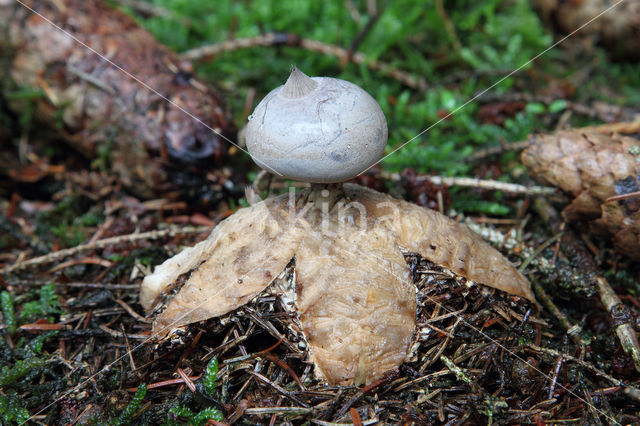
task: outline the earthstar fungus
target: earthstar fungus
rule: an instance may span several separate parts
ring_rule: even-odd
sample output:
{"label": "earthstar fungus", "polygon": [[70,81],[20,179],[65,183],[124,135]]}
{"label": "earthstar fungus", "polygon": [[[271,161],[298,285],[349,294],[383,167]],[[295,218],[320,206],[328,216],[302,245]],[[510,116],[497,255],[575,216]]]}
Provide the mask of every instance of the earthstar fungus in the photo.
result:
{"label": "earthstar fungus", "polygon": [[[407,356],[415,335],[416,291],[402,251],[414,252],[470,280],[535,301],[528,281],[499,253],[468,228],[441,214],[360,186],[341,182],[357,175],[379,161],[386,145],[387,127],[382,111],[370,95],[351,83],[331,78],[310,78],[294,68],[286,84],[270,92],[257,107],[247,126],[247,146],[252,157],[261,167],[289,178],[315,183],[299,193],[270,198],[238,211],[218,225],[207,239],[167,260],[143,281],[140,300],[145,309],[159,312],[154,323],[154,334],[160,338],[175,328],[225,314],[252,300],[266,289],[279,294],[297,329],[302,330],[317,376],[331,384],[368,384],[402,363]],[[295,281],[286,285],[274,278],[295,258]],[[187,276],[186,280],[177,291],[180,276]]]}

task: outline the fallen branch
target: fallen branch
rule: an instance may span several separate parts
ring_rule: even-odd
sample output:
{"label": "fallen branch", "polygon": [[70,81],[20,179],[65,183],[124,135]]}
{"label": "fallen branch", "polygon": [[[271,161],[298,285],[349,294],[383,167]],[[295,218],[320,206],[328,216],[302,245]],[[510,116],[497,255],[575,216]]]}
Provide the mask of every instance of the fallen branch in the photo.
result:
{"label": "fallen branch", "polygon": [[210,231],[212,227],[191,227],[177,228],[173,227],[168,229],[123,235],[104,239],[70,248],[61,250],[42,256],[19,262],[9,266],[0,269],[0,274],[6,274],[21,270],[30,266],[50,263],[79,253],[85,251],[103,248],[112,245],[122,243],[128,243],[140,240],[149,239],[156,239],[181,235],[196,234]]}
{"label": "fallen branch", "polygon": [[493,155],[496,155],[511,151],[520,151],[528,147],[531,143],[528,141],[518,141],[520,142],[506,143],[502,144],[498,146],[495,146],[480,150],[465,159],[468,162],[472,162],[480,160]]}
{"label": "fallen branch", "polygon": [[596,280],[600,294],[601,301],[609,314],[619,340],[625,352],[633,359],[636,370],[640,371],[640,347],[636,333],[631,323],[632,315],[628,307],[622,303],[622,302],[604,277],[598,276]]}
{"label": "fallen branch", "polygon": [[210,60],[221,53],[243,49],[259,47],[282,46],[299,47],[313,52],[336,57],[343,63],[352,62],[359,65],[364,64],[370,69],[396,80],[408,87],[424,91],[428,86],[426,81],[423,77],[419,77],[385,62],[368,59],[362,52],[356,52],[334,45],[311,39],[302,38],[296,34],[273,32],[253,37],[229,40],[189,50],[181,54],[180,58],[191,61],[196,60],[205,61]]}
{"label": "fallen branch", "polygon": [[[449,177],[437,176],[421,175],[415,177],[416,181],[429,181],[436,185],[440,185],[468,187],[502,191],[512,193],[517,193],[531,195],[550,195],[556,193],[556,189],[551,187],[537,186],[532,186],[528,187],[524,185],[516,184],[493,180],[488,180],[465,177]],[[402,180],[400,174],[396,173],[389,173],[382,171],[380,175],[384,178],[396,181]]]}

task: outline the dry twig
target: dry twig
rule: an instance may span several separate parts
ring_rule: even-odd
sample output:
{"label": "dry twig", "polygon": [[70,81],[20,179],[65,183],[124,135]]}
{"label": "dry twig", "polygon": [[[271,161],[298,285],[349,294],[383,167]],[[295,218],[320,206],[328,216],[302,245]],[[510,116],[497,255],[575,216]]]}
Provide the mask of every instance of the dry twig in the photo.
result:
{"label": "dry twig", "polygon": [[552,298],[548,295],[544,289],[537,281],[533,281],[532,287],[539,301],[559,322],[566,331],[566,333],[577,345],[582,346],[589,343],[581,339],[580,334],[582,327],[577,324],[573,324],[568,318],[553,302]]}
{"label": "dry twig", "polygon": [[625,352],[633,359],[636,370],[640,371],[640,347],[636,333],[631,323],[632,315],[628,307],[624,305],[603,276],[596,277],[601,300],[606,309],[609,314],[619,340]]}
{"label": "dry twig", "polygon": [[268,33],[258,36],[225,41],[189,50],[183,53],[180,57],[186,60],[210,60],[221,53],[260,46],[284,46],[299,47],[313,52],[336,57],[343,63],[352,62],[359,65],[363,64],[371,69],[396,80],[413,89],[426,90],[428,86],[426,80],[422,78],[383,62],[369,59],[362,52],[353,52],[338,46],[311,39],[302,38],[295,34],[285,33]]}
{"label": "dry twig", "polygon": [[173,227],[163,230],[157,230],[141,233],[135,233],[108,238],[96,241],[92,243],[82,244],[74,247],[53,252],[46,255],[18,262],[0,269],[0,274],[8,274],[35,265],[39,265],[48,263],[86,251],[103,248],[112,245],[123,243],[129,243],[140,240],[149,239],[157,239],[167,237],[173,237],[177,235],[184,235],[201,233],[210,231],[211,227],[184,227],[182,228]]}
{"label": "dry twig", "polygon": [[[523,185],[504,182],[493,180],[489,180],[465,177],[453,177],[437,176],[421,175],[415,177],[416,181],[429,181],[436,185],[456,186],[477,188],[523,194],[532,195],[548,195],[556,193],[556,189],[551,187],[537,186],[528,187]],[[384,178],[396,181],[402,180],[400,174],[396,173],[389,173],[382,171],[380,175]]]}

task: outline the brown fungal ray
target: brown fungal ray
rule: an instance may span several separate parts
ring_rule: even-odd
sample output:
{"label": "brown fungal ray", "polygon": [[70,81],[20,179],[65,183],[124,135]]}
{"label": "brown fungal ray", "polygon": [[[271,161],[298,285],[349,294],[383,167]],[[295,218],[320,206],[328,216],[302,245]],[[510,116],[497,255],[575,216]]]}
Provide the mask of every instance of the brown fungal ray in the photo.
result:
{"label": "brown fungal ray", "polygon": [[160,336],[166,334],[173,328],[222,315],[248,302],[266,288],[293,257],[301,235],[285,224],[287,201],[286,195],[260,202],[249,208],[241,209],[218,225],[208,239],[191,248],[185,250],[159,266],[142,284],[141,303],[148,310],[179,276],[197,267],[180,290],[169,302],[165,310],[158,316],[154,325],[154,334]]}
{"label": "brown fungal ray", "polygon": [[466,226],[455,221],[435,211],[424,208],[354,184],[345,184],[344,188],[348,198],[362,203],[367,208],[367,215],[377,218],[397,233],[397,244],[406,249],[418,253],[425,258],[447,268],[469,280],[535,301],[535,297],[528,281],[507,259]]}
{"label": "brown fungal ray", "polygon": [[415,288],[410,280],[408,268],[401,253],[390,240],[389,230],[379,227],[363,230],[349,225],[340,227],[334,238],[318,233],[305,236],[296,254],[296,283],[298,312],[303,331],[310,348],[310,357],[316,367],[316,375],[325,379],[331,384],[357,385],[368,384],[382,376],[385,372],[398,366],[406,357],[414,334],[416,303]]}
{"label": "brown fungal ray", "polygon": [[310,188],[289,201],[286,195],[266,200],[246,209],[242,209],[218,225],[207,240],[167,261],[143,281],[142,302],[149,309],[162,294],[167,294],[178,277],[197,267],[154,324],[154,335],[161,337],[176,327],[222,315],[248,302],[264,290],[295,255],[296,259],[296,289],[277,289],[293,300],[298,323],[309,345],[310,357],[316,368],[316,374],[331,384],[368,384],[402,363],[406,357],[415,331],[416,295],[401,248],[410,250],[469,279],[535,301],[528,282],[507,260],[466,227],[438,213],[353,184],[328,189]]}

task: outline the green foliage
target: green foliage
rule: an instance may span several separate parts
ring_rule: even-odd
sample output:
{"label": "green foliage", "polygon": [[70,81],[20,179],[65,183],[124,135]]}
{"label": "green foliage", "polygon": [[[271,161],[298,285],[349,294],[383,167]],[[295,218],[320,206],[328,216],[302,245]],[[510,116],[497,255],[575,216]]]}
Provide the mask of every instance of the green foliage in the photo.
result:
{"label": "green foliage", "polygon": [[9,334],[12,335],[15,333],[17,325],[15,316],[15,312],[13,303],[10,292],[4,291],[0,295],[0,303],[3,315],[5,325]]}
{"label": "green foliage", "polygon": [[474,213],[483,213],[491,215],[502,216],[506,216],[510,214],[511,210],[508,206],[496,202],[492,202],[481,200],[465,199],[455,203],[455,207],[460,210],[467,212]]}
{"label": "green foliage", "polygon": [[61,314],[61,305],[57,295],[55,292],[55,288],[52,282],[41,287],[39,291],[39,299],[34,301],[28,302],[23,304],[22,309],[19,314],[19,322],[22,324],[35,321],[36,320],[43,317],[50,321],[54,320],[53,315]]}
{"label": "green foliage", "polygon": [[183,424],[177,421],[177,417],[185,418],[189,426],[200,426],[205,424],[210,419],[218,421],[224,421],[224,416],[219,410],[209,407],[202,410],[196,414],[190,408],[183,406],[174,406],[169,411],[169,418],[165,424],[171,426]]}
{"label": "green foliage", "polygon": [[[186,419],[187,424],[196,426],[205,424],[210,419],[220,421],[224,420],[224,416],[219,410],[212,407],[208,407],[196,413],[182,402],[173,406],[169,411],[169,417],[164,425],[174,425],[183,424],[178,422],[178,418]],[[218,359],[215,357],[208,362],[205,372],[198,385],[201,393],[211,398],[215,397],[218,381],[218,369],[219,371]]]}
{"label": "green foliage", "polygon": [[86,240],[86,227],[92,227],[101,223],[104,219],[101,211],[95,208],[91,209],[92,201],[81,195],[72,195],[65,198],[59,202],[53,210],[41,213],[37,216],[37,232],[40,238],[45,241],[51,240],[50,235],[57,239],[64,247],[77,245]]}
{"label": "green foliage", "polygon": [[0,371],[0,387],[10,385],[24,377],[33,370],[44,365],[44,360],[36,357],[30,357],[24,360],[17,360],[12,367],[4,365]]}
{"label": "green foliage", "polygon": [[549,108],[548,106],[549,113],[554,114],[558,113],[564,110],[567,106],[567,102],[564,100],[559,99],[550,103]]}
{"label": "green foliage", "polygon": [[[48,356],[42,354],[44,343],[59,331],[53,331],[38,335],[32,338],[28,335],[13,340],[13,344],[10,346],[3,342],[0,346],[0,424],[6,425],[13,424],[23,424],[29,416],[28,408],[41,404],[50,392],[54,391],[58,384],[55,380],[42,382],[33,379],[37,377],[48,376],[51,372],[51,364],[47,364]],[[3,292],[1,296],[5,321],[12,315],[7,313],[13,308],[7,308],[9,304],[17,303],[21,298],[14,299],[8,292]],[[19,324],[14,315],[13,319],[14,329]],[[21,394],[19,398],[15,396],[15,392]]]}
{"label": "green foliage", "polygon": [[20,425],[26,422],[29,417],[29,413],[27,409],[22,406],[21,401],[18,395],[12,394],[4,395],[0,393],[0,419],[2,420],[1,424],[6,425],[16,424]]}
{"label": "green foliage", "polygon": [[552,41],[551,36],[546,34],[537,16],[533,13],[527,0],[518,0],[511,2],[505,2],[501,0],[493,0],[482,2],[467,0],[459,3],[467,3],[466,7],[460,4],[453,10],[452,19],[464,31],[462,40],[465,45],[461,52],[461,57],[476,70],[505,69],[516,69],[522,66],[550,45]]}
{"label": "green foliage", "polygon": [[[337,58],[288,47],[278,49],[262,47],[225,53],[209,64],[202,64],[198,71],[207,78],[234,87],[234,95],[228,97],[237,120],[243,122],[245,93],[251,87],[256,87],[260,97],[283,82],[292,62],[312,74],[333,76],[358,82],[378,100],[388,119],[390,131],[388,153],[434,124],[438,125],[383,161],[383,166],[394,172],[409,167],[421,172],[455,175],[469,174],[469,167],[463,160],[476,149],[503,140],[521,140],[539,124],[535,114],[525,111],[502,127],[478,123],[476,101],[462,107],[469,98],[499,79],[472,79],[456,87],[439,86],[444,65],[459,71],[469,67],[476,70],[515,69],[549,45],[551,40],[526,0],[477,2],[466,0],[446,6],[463,47],[459,55],[450,56],[443,65],[440,57],[451,52],[451,44],[442,19],[435,7],[423,7],[409,0],[402,0],[385,5],[384,11],[358,49],[370,60],[383,60],[424,78],[432,85],[426,93],[407,90],[399,83],[361,66],[351,64],[342,69]],[[228,39],[229,22],[235,22],[234,38],[255,36],[265,31],[290,32],[340,46],[348,46],[369,18],[361,6],[362,22],[356,22],[349,14],[342,1],[311,2],[302,0],[284,3],[274,0],[240,2],[220,1],[214,6],[205,0],[154,0],[156,4],[171,10],[172,17],[153,17],[142,21],[162,42],[179,51]],[[452,117],[439,122],[443,114],[459,109]],[[508,88],[513,79],[507,79],[497,90]]]}
{"label": "green foliage", "polygon": [[208,396],[213,397],[215,393],[217,387],[218,375],[218,361],[217,357],[213,357],[208,364],[204,375],[202,379],[202,382],[204,390]]}
{"label": "green foliage", "polygon": [[23,129],[28,130],[33,126],[35,108],[34,105],[35,101],[46,96],[43,91],[27,87],[23,87],[7,93],[5,95],[7,100],[23,104],[22,113],[19,119],[19,124]]}
{"label": "green foliage", "polygon": [[41,334],[32,339],[26,346],[26,350],[34,354],[41,354],[44,343],[50,338],[58,334],[57,330]]}
{"label": "green foliage", "polygon": [[112,280],[116,280],[123,277],[127,277],[130,272],[132,267],[138,262],[149,267],[159,264],[167,258],[168,254],[161,246],[150,246],[137,248],[126,254],[114,253],[107,258],[114,263],[114,266],[108,270],[105,279]]}
{"label": "green foliage", "polygon": [[133,416],[139,408],[141,403],[146,396],[147,388],[146,384],[142,383],[144,384],[139,385],[137,390],[134,396],[128,405],[119,416],[115,419],[111,419],[109,423],[115,425],[122,425],[129,424]]}
{"label": "green foliage", "polygon": [[110,138],[107,142],[100,144],[97,148],[96,157],[91,164],[92,168],[97,169],[101,171],[107,172],[110,170],[112,162],[112,154],[113,146],[115,141]]}

